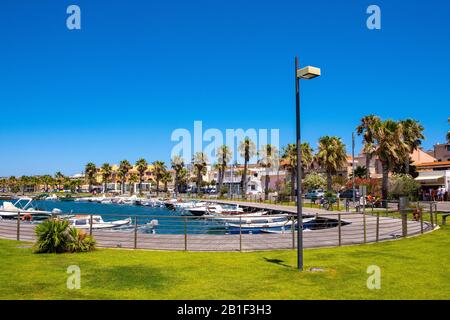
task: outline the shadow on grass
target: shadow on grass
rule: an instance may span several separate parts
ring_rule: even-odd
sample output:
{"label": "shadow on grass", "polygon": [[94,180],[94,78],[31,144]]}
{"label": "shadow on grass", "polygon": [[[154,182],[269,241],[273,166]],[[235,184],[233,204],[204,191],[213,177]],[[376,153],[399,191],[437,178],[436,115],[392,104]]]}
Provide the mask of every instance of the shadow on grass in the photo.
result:
{"label": "shadow on grass", "polygon": [[264,257],[264,260],[267,262],[278,265],[284,267],[292,269],[293,267],[290,265],[286,264],[284,260],[278,259],[270,259],[266,257]]}

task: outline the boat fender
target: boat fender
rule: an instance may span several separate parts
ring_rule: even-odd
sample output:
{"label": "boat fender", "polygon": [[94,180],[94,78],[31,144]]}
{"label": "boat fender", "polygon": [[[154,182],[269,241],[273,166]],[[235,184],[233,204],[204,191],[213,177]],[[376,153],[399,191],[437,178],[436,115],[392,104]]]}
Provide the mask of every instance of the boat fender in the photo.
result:
{"label": "boat fender", "polygon": [[31,214],[26,214],[22,216],[22,221],[32,221],[32,219],[33,219]]}

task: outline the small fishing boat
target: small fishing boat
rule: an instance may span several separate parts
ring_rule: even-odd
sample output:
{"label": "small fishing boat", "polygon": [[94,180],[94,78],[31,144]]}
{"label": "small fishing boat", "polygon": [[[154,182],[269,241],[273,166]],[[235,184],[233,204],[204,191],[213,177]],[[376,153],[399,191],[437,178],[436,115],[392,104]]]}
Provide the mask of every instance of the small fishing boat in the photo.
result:
{"label": "small fishing boat", "polygon": [[[124,226],[131,224],[131,217],[121,220],[111,221],[105,222],[100,215],[92,215],[92,229],[106,229]],[[68,216],[62,217],[69,221],[70,225],[76,228],[81,229],[90,229],[91,225],[91,215],[76,215],[74,216]]]}

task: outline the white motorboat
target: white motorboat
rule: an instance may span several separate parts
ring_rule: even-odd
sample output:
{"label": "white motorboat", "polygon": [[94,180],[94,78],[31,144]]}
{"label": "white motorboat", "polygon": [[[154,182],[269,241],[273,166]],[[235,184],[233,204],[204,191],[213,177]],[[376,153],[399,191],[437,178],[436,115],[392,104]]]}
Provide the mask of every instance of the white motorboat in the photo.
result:
{"label": "white motorboat", "polygon": [[15,218],[20,214],[21,218],[28,217],[27,219],[31,220],[39,218],[44,219],[49,217],[54,214],[58,214],[62,211],[56,208],[51,211],[38,210],[33,207],[32,198],[26,197],[22,197],[18,199],[13,203],[6,200],[0,208],[0,216],[3,218]]}
{"label": "white motorboat", "polygon": [[243,209],[238,206],[224,206],[216,204],[209,204],[211,205],[206,205],[202,206],[187,208],[186,210],[190,212],[192,214],[196,216],[211,215],[219,214],[228,215],[239,215],[244,213]]}
{"label": "white motorboat", "polygon": [[58,200],[58,197],[54,194],[51,195],[46,197],[45,200],[54,201],[54,200]]}
{"label": "white motorboat", "polygon": [[[119,227],[131,224],[131,217],[126,219],[107,222],[106,223],[100,215],[92,215],[92,229],[106,229],[110,228]],[[77,215],[75,216],[68,216],[66,217],[70,224],[70,225],[79,229],[90,229],[91,225],[91,215]]]}

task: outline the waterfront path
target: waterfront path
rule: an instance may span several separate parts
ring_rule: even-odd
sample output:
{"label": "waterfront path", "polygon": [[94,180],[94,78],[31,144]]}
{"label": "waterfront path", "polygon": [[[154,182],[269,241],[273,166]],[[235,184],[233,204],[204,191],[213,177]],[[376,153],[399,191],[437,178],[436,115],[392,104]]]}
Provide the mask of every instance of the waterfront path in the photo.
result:
{"label": "waterfront path", "polygon": [[[223,235],[201,234],[146,234],[132,231],[93,230],[93,234],[99,247],[162,250],[220,251],[242,251],[288,249],[296,248],[296,233],[292,228],[281,233],[271,234],[241,234]],[[409,237],[434,230],[429,222],[407,221],[405,226],[400,219],[378,213],[377,215],[356,213],[348,213],[328,211],[322,209],[302,208],[305,216],[325,218],[329,221],[341,221],[341,226],[317,230],[307,230],[303,232],[305,248],[329,247],[334,246],[360,244],[381,241],[392,240],[400,238],[405,234]],[[0,238],[28,241],[35,241],[34,229],[35,224],[20,222],[19,236],[17,221],[11,220],[1,220],[0,225]],[[282,206],[259,203],[240,202],[223,200],[213,202],[238,204],[242,206],[273,211],[274,213],[283,212],[294,214],[297,209],[292,206]]]}

